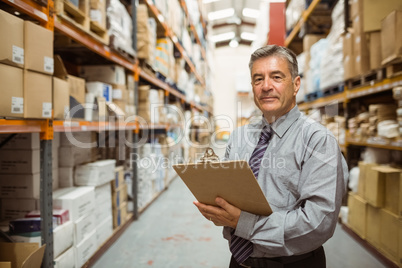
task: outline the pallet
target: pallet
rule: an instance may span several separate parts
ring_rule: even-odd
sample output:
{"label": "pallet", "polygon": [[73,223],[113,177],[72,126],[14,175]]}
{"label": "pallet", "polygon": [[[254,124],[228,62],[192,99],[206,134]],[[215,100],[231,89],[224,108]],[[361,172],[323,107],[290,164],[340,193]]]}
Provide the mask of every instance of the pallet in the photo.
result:
{"label": "pallet", "polygon": [[90,28],[90,20],[88,16],[89,8],[89,4],[87,0],[80,0],[78,7],[68,0],[55,0],[55,11],[58,16],[63,20],[67,21],[77,27],[86,32],[89,32]]}
{"label": "pallet", "polygon": [[347,84],[348,89],[351,89],[364,86],[369,85],[373,83],[382,81],[385,77],[386,72],[384,68],[378,68],[380,69],[373,70],[367,73],[350,79],[346,81],[346,86]]}
{"label": "pallet", "polygon": [[386,72],[387,78],[391,78],[402,74],[402,60],[401,62],[391,63],[393,64],[388,64],[386,67]]}
{"label": "pallet", "polygon": [[100,39],[102,43],[107,44],[105,45],[109,44],[109,36],[107,32],[107,29],[99,24],[99,22],[95,21],[90,21],[90,31],[95,34],[97,39]]}
{"label": "pallet", "polygon": [[340,84],[328,87],[322,90],[322,95],[325,96],[323,97],[328,96],[343,92],[344,90],[344,84],[342,83]]}
{"label": "pallet", "polygon": [[323,96],[323,93],[320,91],[315,91],[317,92],[313,92],[305,95],[305,102],[310,102],[315,100]]}

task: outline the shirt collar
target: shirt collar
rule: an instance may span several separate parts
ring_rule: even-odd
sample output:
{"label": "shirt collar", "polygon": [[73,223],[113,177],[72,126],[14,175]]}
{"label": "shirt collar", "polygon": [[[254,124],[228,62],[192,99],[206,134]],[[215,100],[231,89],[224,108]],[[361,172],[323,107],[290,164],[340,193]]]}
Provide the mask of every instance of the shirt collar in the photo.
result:
{"label": "shirt collar", "polygon": [[272,129],[275,134],[281,138],[295,121],[300,117],[301,113],[299,110],[297,105],[294,106],[288,113],[284,115],[277,119],[274,123],[270,124],[266,121],[266,120],[262,115],[262,121],[261,128],[265,127],[263,126],[268,126]]}

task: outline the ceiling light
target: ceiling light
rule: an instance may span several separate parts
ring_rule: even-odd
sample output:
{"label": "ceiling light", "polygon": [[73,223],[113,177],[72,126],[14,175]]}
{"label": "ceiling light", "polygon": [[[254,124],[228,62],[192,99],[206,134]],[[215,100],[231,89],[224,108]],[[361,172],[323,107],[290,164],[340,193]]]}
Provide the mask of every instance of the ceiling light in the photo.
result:
{"label": "ceiling light", "polygon": [[208,13],[208,19],[211,21],[215,20],[229,17],[233,16],[235,12],[234,8],[229,8],[227,9],[223,9],[221,10]]}
{"label": "ceiling light", "polygon": [[215,43],[227,40],[233,39],[235,36],[235,32],[229,32],[225,33],[219,34],[212,36],[211,36],[210,40]]}
{"label": "ceiling light", "polygon": [[234,48],[238,47],[239,43],[237,39],[235,38],[234,38],[229,42],[229,46],[233,48]]}
{"label": "ceiling light", "polygon": [[209,3],[221,1],[219,0],[203,0],[203,4],[208,4]]}
{"label": "ceiling light", "polygon": [[260,13],[260,11],[256,9],[246,8],[245,7],[242,11],[243,16],[254,18],[258,18]]}
{"label": "ceiling light", "polygon": [[241,39],[252,41],[254,41],[256,39],[256,35],[254,33],[246,32],[242,32],[241,35]]}

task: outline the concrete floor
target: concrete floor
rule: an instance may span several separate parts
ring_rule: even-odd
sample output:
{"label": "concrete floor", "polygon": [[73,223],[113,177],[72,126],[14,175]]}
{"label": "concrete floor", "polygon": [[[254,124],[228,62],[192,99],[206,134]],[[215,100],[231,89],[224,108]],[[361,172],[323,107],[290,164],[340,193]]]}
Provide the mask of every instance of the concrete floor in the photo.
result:
{"label": "concrete floor", "polygon": [[[216,227],[210,222],[204,219],[192,203],[194,199],[191,193],[180,179],[176,178],[162,195],[142,213],[137,221],[133,222],[123,234],[95,264],[94,268],[109,268],[113,267],[126,268],[148,267],[165,268],[181,268],[215,267],[223,268],[228,267],[230,256],[226,241],[222,237],[220,227]],[[386,267],[369,253],[338,225],[334,236],[324,246],[326,252],[328,268],[379,268]]]}

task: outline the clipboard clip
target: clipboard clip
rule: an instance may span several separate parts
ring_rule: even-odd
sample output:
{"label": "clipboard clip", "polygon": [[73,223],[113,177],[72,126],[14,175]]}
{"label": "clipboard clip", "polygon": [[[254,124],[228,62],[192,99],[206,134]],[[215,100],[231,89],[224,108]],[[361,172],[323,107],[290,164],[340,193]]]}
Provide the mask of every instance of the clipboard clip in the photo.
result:
{"label": "clipboard clip", "polygon": [[218,156],[215,153],[212,148],[208,147],[205,152],[204,154],[205,155],[201,157],[199,162],[203,163],[210,162],[218,162],[220,161]]}

